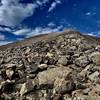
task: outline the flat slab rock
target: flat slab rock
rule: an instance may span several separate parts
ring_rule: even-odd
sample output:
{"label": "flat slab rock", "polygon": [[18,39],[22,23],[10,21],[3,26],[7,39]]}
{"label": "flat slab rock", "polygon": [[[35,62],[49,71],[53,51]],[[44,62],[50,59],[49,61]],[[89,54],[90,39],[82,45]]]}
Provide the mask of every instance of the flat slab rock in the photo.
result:
{"label": "flat slab rock", "polygon": [[72,99],[65,99],[68,100],[100,100],[100,95],[99,97],[93,96],[78,96],[80,97],[75,97]]}

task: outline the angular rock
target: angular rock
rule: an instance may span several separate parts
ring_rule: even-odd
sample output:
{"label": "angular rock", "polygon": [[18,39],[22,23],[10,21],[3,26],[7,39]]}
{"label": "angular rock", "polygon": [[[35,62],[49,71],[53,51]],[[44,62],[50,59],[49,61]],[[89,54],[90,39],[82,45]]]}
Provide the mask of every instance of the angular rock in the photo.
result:
{"label": "angular rock", "polygon": [[23,84],[22,85],[20,92],[21,97],[22,96],[27,93],[33,90],[34,90],[35,85],[36,85],[34,81],[35,80],[27,80],[27,82]]}
{"label": "angular rock", "polygon": [[12,77],[14,73],[14,71],[9,69],[7,71],[6,69],[6,74],[9,79],[12,79]]}
{"label": "angular rock", "polygon": [[67,65],[68,61],[67,57],[66,56],[62,56],[58,61],[58,63],[63,65]]}
{"label": "angular rock", "polygon": [[75,63],[76,65],[84,68],[85,67],[90,63],[90,61],[87,56],[81,56],[75,60]]}
{"label": "angular rock", "polygon": [[53,100],[63,100],[63,97],[59,94],[55,95],[54,95],[52,99]]}
{"label": "angular rock", "polygon": [[97,71],[93,73],[88,76],[88,78],[92,81],[94,81],[99,77],[100,73]]}
{"label": "angular rock", "polygon": [[92,59],[93,63],[99,66],[100,64],[100,53],[99,52],[95,52],[91,54],[90,58]]}
{"label": "angular rock", "polygon": [[28,66],[27,65],[26,71],[28,74],[32,74],[36,72],[38,69],[38,68],[37,64],[33,64]]}
{"label": "angular rock", "polygon": [[73,81],[69,80],[66,81],[64,78],[59,79],[61,78],[56,78],[55,82],[54,83],[54,93],[61,94],[65,93],[69,93],[75,89],[75,85]]}
{"label": "angular rock", "polygon": [[4,66],[7,66],[7,68],[14,68],[15,67],[16,69],[16,64],[10,63],[12,64],[9,63]]}

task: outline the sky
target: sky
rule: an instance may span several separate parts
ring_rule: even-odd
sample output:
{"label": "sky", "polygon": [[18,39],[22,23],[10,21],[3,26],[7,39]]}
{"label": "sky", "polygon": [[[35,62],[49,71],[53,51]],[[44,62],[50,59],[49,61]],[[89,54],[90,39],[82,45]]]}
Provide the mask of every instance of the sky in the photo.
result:
{"label": "sky", "polygon": [[31,37],[35,35],[54,32],[59,32],[69,28],[77,30],[83,33],[84,34],[92,35],[98,37],[100,37],[100,0],[0,0],[0,45],[2,45],[13,42],[19,40],[23,40],[23,39]]}

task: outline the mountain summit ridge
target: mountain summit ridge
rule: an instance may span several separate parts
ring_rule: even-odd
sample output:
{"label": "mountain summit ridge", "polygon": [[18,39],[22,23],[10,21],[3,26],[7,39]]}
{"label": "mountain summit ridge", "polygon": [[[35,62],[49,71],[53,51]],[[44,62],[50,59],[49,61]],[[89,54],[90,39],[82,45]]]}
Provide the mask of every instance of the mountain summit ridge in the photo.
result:
{"label": "mountain summit ridge", "polygon": [[99,37],[91,36],[83,34],[82,34],[79,32],[72,29],[68,29],[62,32],[56,33],[57,32],[53,33],[51,33],[45,34],[47,33],[38,35],[28,38],[24,39],[25,40],[20,40],[15,42],[0,46],[0,50],[2,50],[6,49],[10,47],[23,46],[27,44],[28,44],[40,41],[45,38],[45,39],[49,39],[53,37],[59,36],[60,35],[69,34],[73,34],[73,35],[77,34],[83,36],[81,37],[85,37],[88,41],[94,42],[92,43],[96,44],[94,43],[99,44],[100,42],[100,38]]}

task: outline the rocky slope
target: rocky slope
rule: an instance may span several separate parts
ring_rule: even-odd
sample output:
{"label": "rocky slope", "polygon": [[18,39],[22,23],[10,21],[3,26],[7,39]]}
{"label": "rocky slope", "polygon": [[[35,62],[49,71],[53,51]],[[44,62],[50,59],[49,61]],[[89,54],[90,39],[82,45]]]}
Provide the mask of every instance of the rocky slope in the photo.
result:
{"label": "rocky slope", "polygon": [[65,31],[67,32],[56,34],[52,34],[35,37],[19,42],[0,47],[0,96],[0,100],[100,100],[100,39],[88,36],[82,35],[78,32],[72,31]]}

